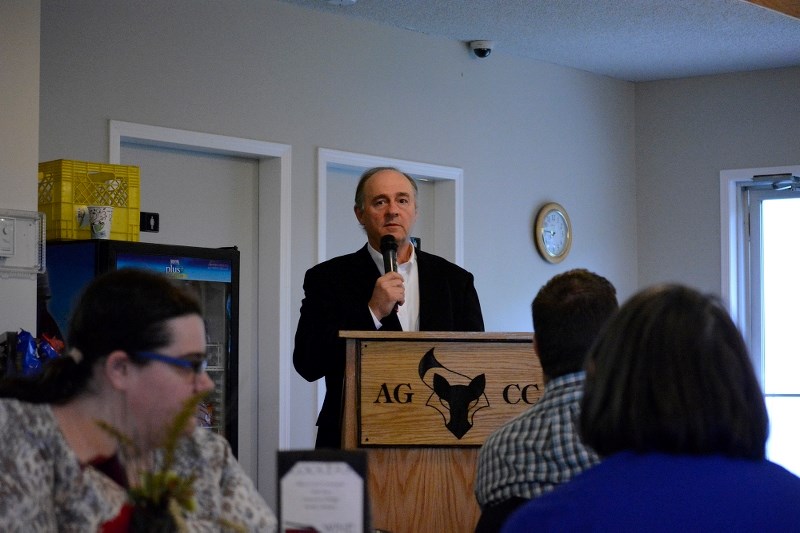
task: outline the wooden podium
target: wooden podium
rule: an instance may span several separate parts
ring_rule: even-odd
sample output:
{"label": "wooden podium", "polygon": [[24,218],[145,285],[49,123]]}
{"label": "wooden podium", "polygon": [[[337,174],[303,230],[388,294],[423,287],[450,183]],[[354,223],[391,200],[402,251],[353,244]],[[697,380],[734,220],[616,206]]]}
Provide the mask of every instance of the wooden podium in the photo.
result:
{"label": "wooden podium", "polygon": [[473,532],[480,514],[473,490],[479,448],[490,433],[509,419],[526,410],[540,398],[544,388],[541,367],[532,350],[532,333],[375,332],[343,331],[339,335],[347,339],[342,444],[343,449],[365,449],[368,457],[368,494],[370,499],[372,528],[393,533]]}

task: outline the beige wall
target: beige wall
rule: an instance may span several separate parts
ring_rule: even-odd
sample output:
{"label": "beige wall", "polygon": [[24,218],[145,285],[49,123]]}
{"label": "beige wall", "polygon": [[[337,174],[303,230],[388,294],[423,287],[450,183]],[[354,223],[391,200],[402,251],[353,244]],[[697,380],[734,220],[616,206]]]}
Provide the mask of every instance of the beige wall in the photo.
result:
{"label": "beige wall", "polygon": [[663,281],[681,281],[718,294],[721,290],[719,182],[721,170],[792,165],[800,162],[800,68],[781,69],[646,83],[636,85],[637,204],[639,285],[646,285]]}
{"label": "beige wall", "polygon": [[[39,43],[40,5],[38,0],[11,0],[0,3],[0,83],[0,209],[37,211],[37,200],[36,182],[39,142]],[[12,279],[4,277],[0,274],[0,331],[15,331],[21,328],[35,332],[36,284],[35,279]]]}

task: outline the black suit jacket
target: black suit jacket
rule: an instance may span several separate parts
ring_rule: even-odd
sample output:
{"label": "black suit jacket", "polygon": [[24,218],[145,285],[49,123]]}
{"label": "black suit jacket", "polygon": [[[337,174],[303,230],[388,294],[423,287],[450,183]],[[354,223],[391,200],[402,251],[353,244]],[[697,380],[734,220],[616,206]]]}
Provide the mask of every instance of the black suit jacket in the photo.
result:
{"label": "black suit jacket", "polygon": [[[376,281],[381,275],[366,246],[356,252],[334,258],[314,266],[306,272],[304,283],[305,296],[302,302],[293,355],[293,363],[298,373],[310,382],[325,377],[326,395],[318,420],[317,447],[339,448],[341,435],[342,390],[345,361],[345,340],[338,337],[339,330],[376,331],[368,305]],[[419,324],[422,331],[483,331],[484,327],[480,305],[472,274],[458,266],[440,257],[420,251],[416,251],[419,280],[420,312]]]}

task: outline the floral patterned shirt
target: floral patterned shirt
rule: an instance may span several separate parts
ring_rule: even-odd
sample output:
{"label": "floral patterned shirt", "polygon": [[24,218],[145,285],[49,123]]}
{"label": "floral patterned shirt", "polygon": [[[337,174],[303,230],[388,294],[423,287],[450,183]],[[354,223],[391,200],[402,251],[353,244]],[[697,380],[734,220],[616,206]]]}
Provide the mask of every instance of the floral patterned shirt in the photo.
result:
{"label": "floral patterned shirt", "polygon": [[[10,399],[0,399],[0,532],[96,532],[102,524],[116,517],[126,500],[126,490],[91,466],[81,465],[61,434],[50,406],[25,403]],[[223,522],[237,525],[247,532],[273,532],[277,529],[275,517],[235,458],[226,440],[213,432],[198,428],[180,443],[176,456],[175,471],[180,476],[197,475],[194,487],[198,510],[187,517],[189,531],[221,531]]]}

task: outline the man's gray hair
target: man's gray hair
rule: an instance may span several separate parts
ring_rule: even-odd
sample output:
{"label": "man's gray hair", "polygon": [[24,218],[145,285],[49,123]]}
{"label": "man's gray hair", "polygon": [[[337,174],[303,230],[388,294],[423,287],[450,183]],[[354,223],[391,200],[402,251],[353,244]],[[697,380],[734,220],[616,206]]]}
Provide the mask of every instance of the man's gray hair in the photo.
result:
{"label": "man's gray hair", "polygon": [[381,171],[388,170],[396,171],[404,176],[408,179],[412,186],[414,193],[415,201],[418,193],[418,187],[414,179],[409,175],[394,167],[386,166],[374,167],[367,170],[362,174],[358,183],[355,193],[354,206],[358,209],[362,211],[364,210],[364,188],[367,181],[375,174]]}

